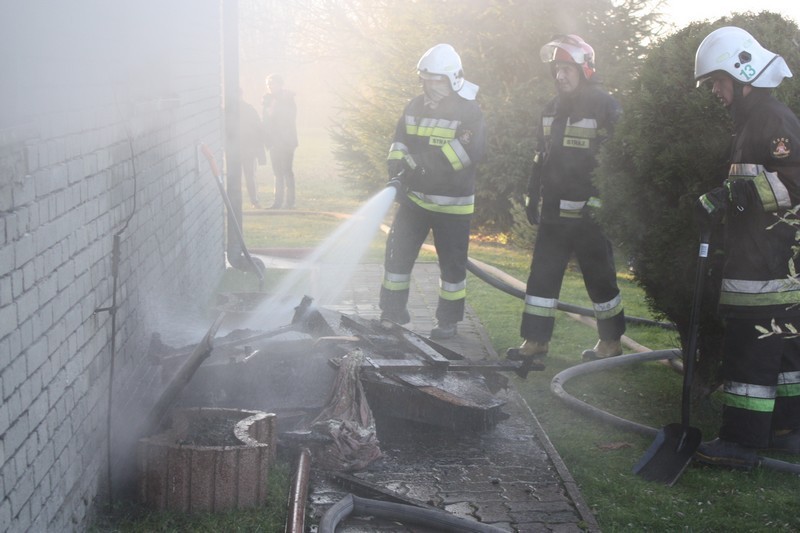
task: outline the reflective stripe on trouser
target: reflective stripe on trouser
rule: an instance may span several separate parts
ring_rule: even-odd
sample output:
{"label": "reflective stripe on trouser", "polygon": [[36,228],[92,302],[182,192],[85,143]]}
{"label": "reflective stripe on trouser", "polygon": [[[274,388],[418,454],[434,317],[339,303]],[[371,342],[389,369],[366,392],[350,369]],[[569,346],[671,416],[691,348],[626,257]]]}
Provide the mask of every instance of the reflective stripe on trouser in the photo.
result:
{"label": "reflective stripe on trouser", "polygon": [[385,255],[385,274],[380,293],[380,309],[388,313],[397,313],[406,308],[409,297],[409,285],[396,284],[400,276],[410,276],[421,246],[428,234],[432,229],[440,270],[440,289],[436,314],[437,321],[448,323],[454,323],[463,319],[466,290],[466,268],[468,252],[470,216],[431,212],[412,204],[402,203],[399,207],[387,239]]}
{"label": "reflective stripe on trouser", "polygon": [[565,224],[540,223],[537,234],[526,291],[526,298],[520,331],[521,337],[539,342],[548,342],[552,336],[558,299],[565,271],[570,257],[574,253],[582,272],[585,285],[595,311],[600,339],[607,340],[619,339],[625,330],[624,312],[616,278],[616,271],[611,244],[596,223],[588,219]]}
{"label": "reflective stripe on trouser", "polygon": [[[800,339],[774,335],[758,339],[761,333],[756,329],[756,325],[770,329],[770,317],[762,320],[746,319],[727,319],[723,345],[723,365],[724,393],[723,422],[719,433],[721,438],[756,448],[762,448],[768,445],[771,431],[800,428]],[[800,325],[796,320],[795,326]]]}

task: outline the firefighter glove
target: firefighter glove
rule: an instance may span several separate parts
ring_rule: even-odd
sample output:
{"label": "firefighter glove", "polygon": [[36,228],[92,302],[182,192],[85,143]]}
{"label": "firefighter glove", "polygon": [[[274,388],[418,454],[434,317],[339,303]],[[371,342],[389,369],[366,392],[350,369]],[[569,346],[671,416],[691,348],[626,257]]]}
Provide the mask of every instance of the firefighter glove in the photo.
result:
{"label": "firefighter glove", "polygon": [[726,187],[729,191],[730,205],[734,207],[731,211],[733,213],[740,213],[744,212],[747,206],[759,203],[757,191],[753,181],[749,179],[734,179],[726,182]]}
{"label": "firefighter glove", "polygon": [[405,169],[404,169],[390,179],[386,184],[387,187],[394,187],[399,193],[406,192],[407,188],[404,183]]}
{"label": "firefighter glove", "polygon": [[695,216],[698,223],[701,227],[708,227],[720,222],[726,213],[729,202],[729,191],[727,187],[718,187],[699,197],[695,205]]}
{"label": "firefighter glove", "polygon": [[394,187],[396,191],[394,199],[398,204],[408,200],[407,193],[408,195],[408,187],[406,183],[407,175],[407,171],[404,169],[394,176],[386,183],[386,187]]}
{"label": "firefighter glove", "polygon": [[538,201],[538,197],[536,198],[527,195],[525,202],[526,201],[525,207],[526,215],[528,222],[532,225],[538,225],[540,222],[540,215]]}

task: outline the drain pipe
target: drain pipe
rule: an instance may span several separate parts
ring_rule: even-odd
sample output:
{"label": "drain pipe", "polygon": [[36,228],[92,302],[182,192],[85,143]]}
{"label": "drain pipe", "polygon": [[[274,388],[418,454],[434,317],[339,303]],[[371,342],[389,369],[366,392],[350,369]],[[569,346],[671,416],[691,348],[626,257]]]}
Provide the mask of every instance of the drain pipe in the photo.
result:
{"label": "drain pipe", "polygon": [[95,315],[101,312],[108,312],[111,317],[111,328],[109,374],[109,380],[107,393],[106,440],[107,477],[109,506],[113,505],[112,462],[111,457],[113,385],[115,370],[116,348],[116,338],[117,326],[116,321],[119,268],[121,252],[121,237],[127,229],[131,220],[136,212],[137,206],[136,200],[138,180],[132,134],[128,132],[127,138],[130,151],[133,183],[132,202],[132,209],[119,231],[114,234],[112,246],[112,263],[111,267],[112,281],[112,306],[96,308],[94,312]]}
{"label": "drain pipe", "polygon": [[113,236],[112,253],[112,301],[111,306],[107,307],[96,308],[93,313],[108,312],[111,317],[110,362],[109,365],[109,380],[107,394],[106,439],[107,479],[109,498],[109,506],[113,505],[113,493],[112,478],[111,437],[113,386],[115,364],[116,344],[116,333],[117,327],[116,322],[118,277],[120,257],[120,251],[121,235],[124,229]]}
{"label": "drain pipe", "polygon": [[410,505],[362,498],[349,494],[329,508],[320,521],[318,533],[335,533],[337,525],[344,519],[351,515],[362,516],[371,516],[405,524],[413,524],[425,527],[431,527],[439,531],[455,533],[502,533],[507,531],[491,525],[465,519],[442,510],[435,510],[417,507]]}
{"label": "drain pipe", "polygon": [[285,533],[305,533],[305,528],[306,505],[308,494],[308,486],[312,459],[310,449],[303,447],[299,454],[297,467],[291,491]]}

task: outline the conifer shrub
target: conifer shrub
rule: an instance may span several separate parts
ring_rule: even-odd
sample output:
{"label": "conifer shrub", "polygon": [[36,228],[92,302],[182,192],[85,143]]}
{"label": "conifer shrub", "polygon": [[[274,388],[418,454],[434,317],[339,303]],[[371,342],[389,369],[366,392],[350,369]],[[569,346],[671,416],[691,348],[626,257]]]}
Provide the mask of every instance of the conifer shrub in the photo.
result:
{"label": "conifer shrub", "polygon": [[[727,174],[731,128],[731,117],[707,87],[696,88],[693,74],[695,53],[703,38],[716,28],[732,25],[741,27],[753,34],[764,47],[783,56],[793,71],[800,75],[800,56],[797,25],[776,14],[763,12],[759,14],[739,14],[709,23],[695,23],[653,45],[638,75],[622,100],[624,112],[612,138],[605,146],[594,178],[603,198],[603,208],[597,216],[615,241],[622,244],[634,261],[636,282],[643,288],[653,311],[677,325],[682,345],[686,347],[698,252],[698,229],[693,217],[694,202],[701,194],[721,185]],[[697,392],[713,390],[720,381],[721,341],[722,325],[716,314],[723,255],[722,239],[719,227],[713,234],[704,293],[700,326]],[[800,111],[800,94],[797,80],[786,79],[776,91],[776,96],[796,111]]]}

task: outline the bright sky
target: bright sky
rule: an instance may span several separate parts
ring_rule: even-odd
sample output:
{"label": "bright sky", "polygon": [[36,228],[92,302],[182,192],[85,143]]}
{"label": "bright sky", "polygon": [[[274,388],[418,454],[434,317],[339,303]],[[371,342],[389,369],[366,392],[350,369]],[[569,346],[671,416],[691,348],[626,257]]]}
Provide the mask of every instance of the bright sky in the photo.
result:
{"label": "bright sky", "polygon": [[796,0],[782,0],[771,2],[767,2],[755,0],[713,0],[709,1],[699,0],[665,0],[662,10],[680,28],[691,22],[707,19],[713,21],[723,16],[740,12],[752,12],[757,13],[764,11],[782,14],[787,18],[800,24],[800,2]]}

